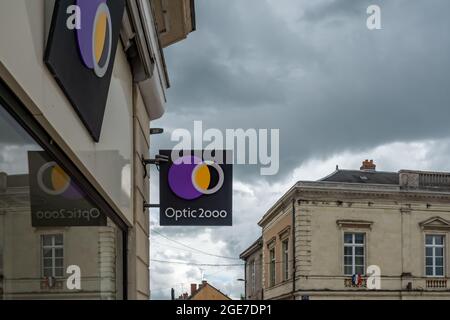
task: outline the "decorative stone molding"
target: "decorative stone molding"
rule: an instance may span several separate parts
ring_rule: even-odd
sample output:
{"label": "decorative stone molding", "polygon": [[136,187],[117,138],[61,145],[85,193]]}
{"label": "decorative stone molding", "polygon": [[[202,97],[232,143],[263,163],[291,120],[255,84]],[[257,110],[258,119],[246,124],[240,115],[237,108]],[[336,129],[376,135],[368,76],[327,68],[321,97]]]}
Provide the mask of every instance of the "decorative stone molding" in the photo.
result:
{"label": "decorative stone molding", "polygon": [[438,288],[447,289],[447,280],[445,279],[430,279],[426,280],[426,287],[429,288]]}
{"label": "decorative stone molding", "polygon": [[418,188],[419,186],[419,174],[415,172],[404,171],[400,171],[399,174],[399,183],[402,188]]}
{"label": "decorative stone molding", "polygon": [[291,226],[288,226],[286,227],[278,233],[279,239],[282,240],[283,240],[289,237],[291,230]]}
{"label": "decorative stone molding", "polygon": [[450,222],[447,220],[440,217],[433,217],[431,218],[426,220],[420,223],[419,224],[422,230],[441,230],[450,231]]}
{"label": "decorative stone molding", "polygon": [[350,228],[367,229],[371,230],[373,222],[369,221],[357,220],[337,220],[336,222],[339,227],[342,228]]}
{"label": "decorative stone molding", "polygon": [[276,241],[276,237],[274,235],[271,239],[266,242],[266,244],[267,248],[271,249],[272,248],[275,246]]}

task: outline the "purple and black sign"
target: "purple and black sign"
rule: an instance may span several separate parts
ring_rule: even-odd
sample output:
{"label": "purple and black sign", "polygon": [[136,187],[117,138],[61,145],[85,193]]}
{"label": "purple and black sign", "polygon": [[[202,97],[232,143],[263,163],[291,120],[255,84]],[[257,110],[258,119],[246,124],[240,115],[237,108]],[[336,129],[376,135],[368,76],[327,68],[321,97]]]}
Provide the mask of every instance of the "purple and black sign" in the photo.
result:
{"label": "purple and black sign", "polygon": [[125,0],[56,0],[44,61],[46,64],[94,140],[99,141],[104,116],[121,25],[125,7]]}
{"label": "purple and black sign", "polygon": [[[215,151],[213,155],[220,155],[220,157],[211,157],[208,151],[208,158],[204,157],[205,152],[201,151],[176,152],[177,157],[168,163],[160,165],[160,222],[161,226],[180,225],[203,226],[232,226],[232,164],[228,164],[223,160],[231,159],[227,151]],[[171,159],[173,151],[161,150],[159,154],[167,156]]]}

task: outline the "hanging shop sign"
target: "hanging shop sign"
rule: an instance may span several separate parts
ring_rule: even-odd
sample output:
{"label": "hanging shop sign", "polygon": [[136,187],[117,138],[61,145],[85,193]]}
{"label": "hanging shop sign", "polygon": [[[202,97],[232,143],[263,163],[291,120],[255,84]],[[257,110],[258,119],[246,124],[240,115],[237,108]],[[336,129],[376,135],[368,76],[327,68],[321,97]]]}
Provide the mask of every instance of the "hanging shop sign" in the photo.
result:
{"label": "hanging shop sign", "polygon": [[160,165],[160,225],[165,226],[173,226],[177,225],[192,226],[232,226],[232,163],[228,164],[226,160],[231,159],[229,151],[217,151],[212,154],[203,151],[175,152],[163,149],[159,154],[170,158],[169,162]]}

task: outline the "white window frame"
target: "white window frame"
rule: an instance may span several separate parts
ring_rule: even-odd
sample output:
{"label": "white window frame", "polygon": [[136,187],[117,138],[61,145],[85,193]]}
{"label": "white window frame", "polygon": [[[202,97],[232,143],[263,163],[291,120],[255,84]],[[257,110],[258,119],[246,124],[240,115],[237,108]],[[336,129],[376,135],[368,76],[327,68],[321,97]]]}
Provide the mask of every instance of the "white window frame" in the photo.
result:
{"label": "white window frame", "polygon": [[[424,242],[424,272],[426,277],[435,278],[444,278],[446,275],[446,236],[445,234],[437,233],[425,233]],[[435,248],[442,248],[443,256],[442,254],[443,262],[442,266],[443,270],[443,274],[441,275],[436,275],[436,267],[435,261],[437,257],[435,253]],[[432,269],[432,274],[430,275],[427,274],[427,267],[426,260],[428,256],[427,257],[426,250],[428,248],[432,248],[432,257],[431,255],[433,265],[431,265]],[[442,237],[443,239],[442,245],[436,244],[435,241],[436,237]],[[433,237],[433,243],[431,244],[427,244],[426,241],[427,236],[429,236]]]}
{"label": "white window frame", "polygon": [[[64,238],[63,234],[41,234],[40,241],[41,239],[41,273],[42,277],[46,277],[45,272],[46,269],[51,269],[51,277],[58,278],[64,278]],[[50,260],[51,258],[52,263],[51,267],[45,267],[44,260],[49,258],[44,256],[44,249],[51,249],[51,255]],[[44,241],[45,237],[51,237],[51,245],[44,245]],[[63,263],[62,262],[62,267],[56,267],[56,259],[62,259]],[[62,239],[62,244],[56,244],[56,239],[59,235]],[[62,256],[56,256],[56,250],[61,248],[62,252]],[[62,274],[57,276],[56,271],[57,269],[62,269]]]}
{"label": "white window frame", "polygon": [[256,261],[254,260],[253,259],[250,263],[250,270],[251,276],[250,274],[251,284],[251,292],[254,293],[255,293],[256,289]]}
{"label": "white window frame", "polygon": [[[351,276],[356,274],[356,262],[355,260],[356,256],[356,252],[355,252],[357,247],[363,247],[363,263],[362,268],[363,266],[363,271],[360,275],[364,276],[366,272],[366,259],[367,255],[366,251],[367,235],[365,232],[349,231],[345,231],[343,234],[343,274],[346,276]],[[345,255],[345,248],[350,246],[352,252],[351,254],[352,260],[351,265],[352,271],[351,269],[351,274],[346,273],[345,267],[348,266],[345,262],[345,257],[350,255]],[[363,244],[357,244],[355,238],[357,234],[363,236]],[[352,243],[345,243],[345,234],[352,234]]]}
{"label": "white window frame", "polygon": [[[276,283],[276,252],[275,248],[271,248],[269,251],[269,287],[271,287],[275,285]],[[272,251],[273,253],[273,258],[272,255]]]}
{"label": "white window frame", "polygon": [[[283,274],[283,280],[285,281],[289,279],[289,239],[286,239],[282,241],[282,256]],[[286,248],[285,246],[286,244]]]}

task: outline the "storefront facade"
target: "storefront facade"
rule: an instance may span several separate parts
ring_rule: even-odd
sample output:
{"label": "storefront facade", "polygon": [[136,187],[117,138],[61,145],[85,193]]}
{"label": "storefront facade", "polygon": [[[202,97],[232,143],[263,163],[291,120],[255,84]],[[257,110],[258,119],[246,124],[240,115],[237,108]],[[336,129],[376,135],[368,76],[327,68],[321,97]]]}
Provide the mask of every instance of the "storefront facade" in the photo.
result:
{"label": "storefront facade", "polygon": [[[102,63],[101,57],[109,45],[111,61],[104,60],[104,72],[110,72],[104,106],[104,115],[99,117],[101,130],[91,130],[89,121],[77,107],[83,108],[100,94],[102,88],[90,87],[78,94],[83,104],[77,105],[70,82],[80,70],[85,73],[86,63],[72,63],[67,56],[69,75],[66,70],[58,73],[46,59],[50,41],[58,41],[50,36],[55,28],[56,6],[64,4],[77,5],[82,9],[83,1],[5,0],[0,3],[0,167],[0,299],[148,299],[150,295],[149,280],[149,220],[143,204],[149,201],[149,181],[144,176],[141,158],[149,158],[150,140],[150,121],[163,115],[165,100],[165,91],[169,86],[161,41],[156,22],[153,0],[123,1],[123,17],[114,24],[114,15],[122,14],[110,1],[97,1],[111,16],[108,27],[96,67]],[[189,11],[184,17],[194,17],[193,6],[186,6],[180,1],[180,7]],[[96,68],[92,77],[96,82],[102,75]],[[117,32],[117,50],[114,41],[114,32]],[[191,22],[188,33],[195,29]],[[61,44],[50,43],[54,47]]]}

